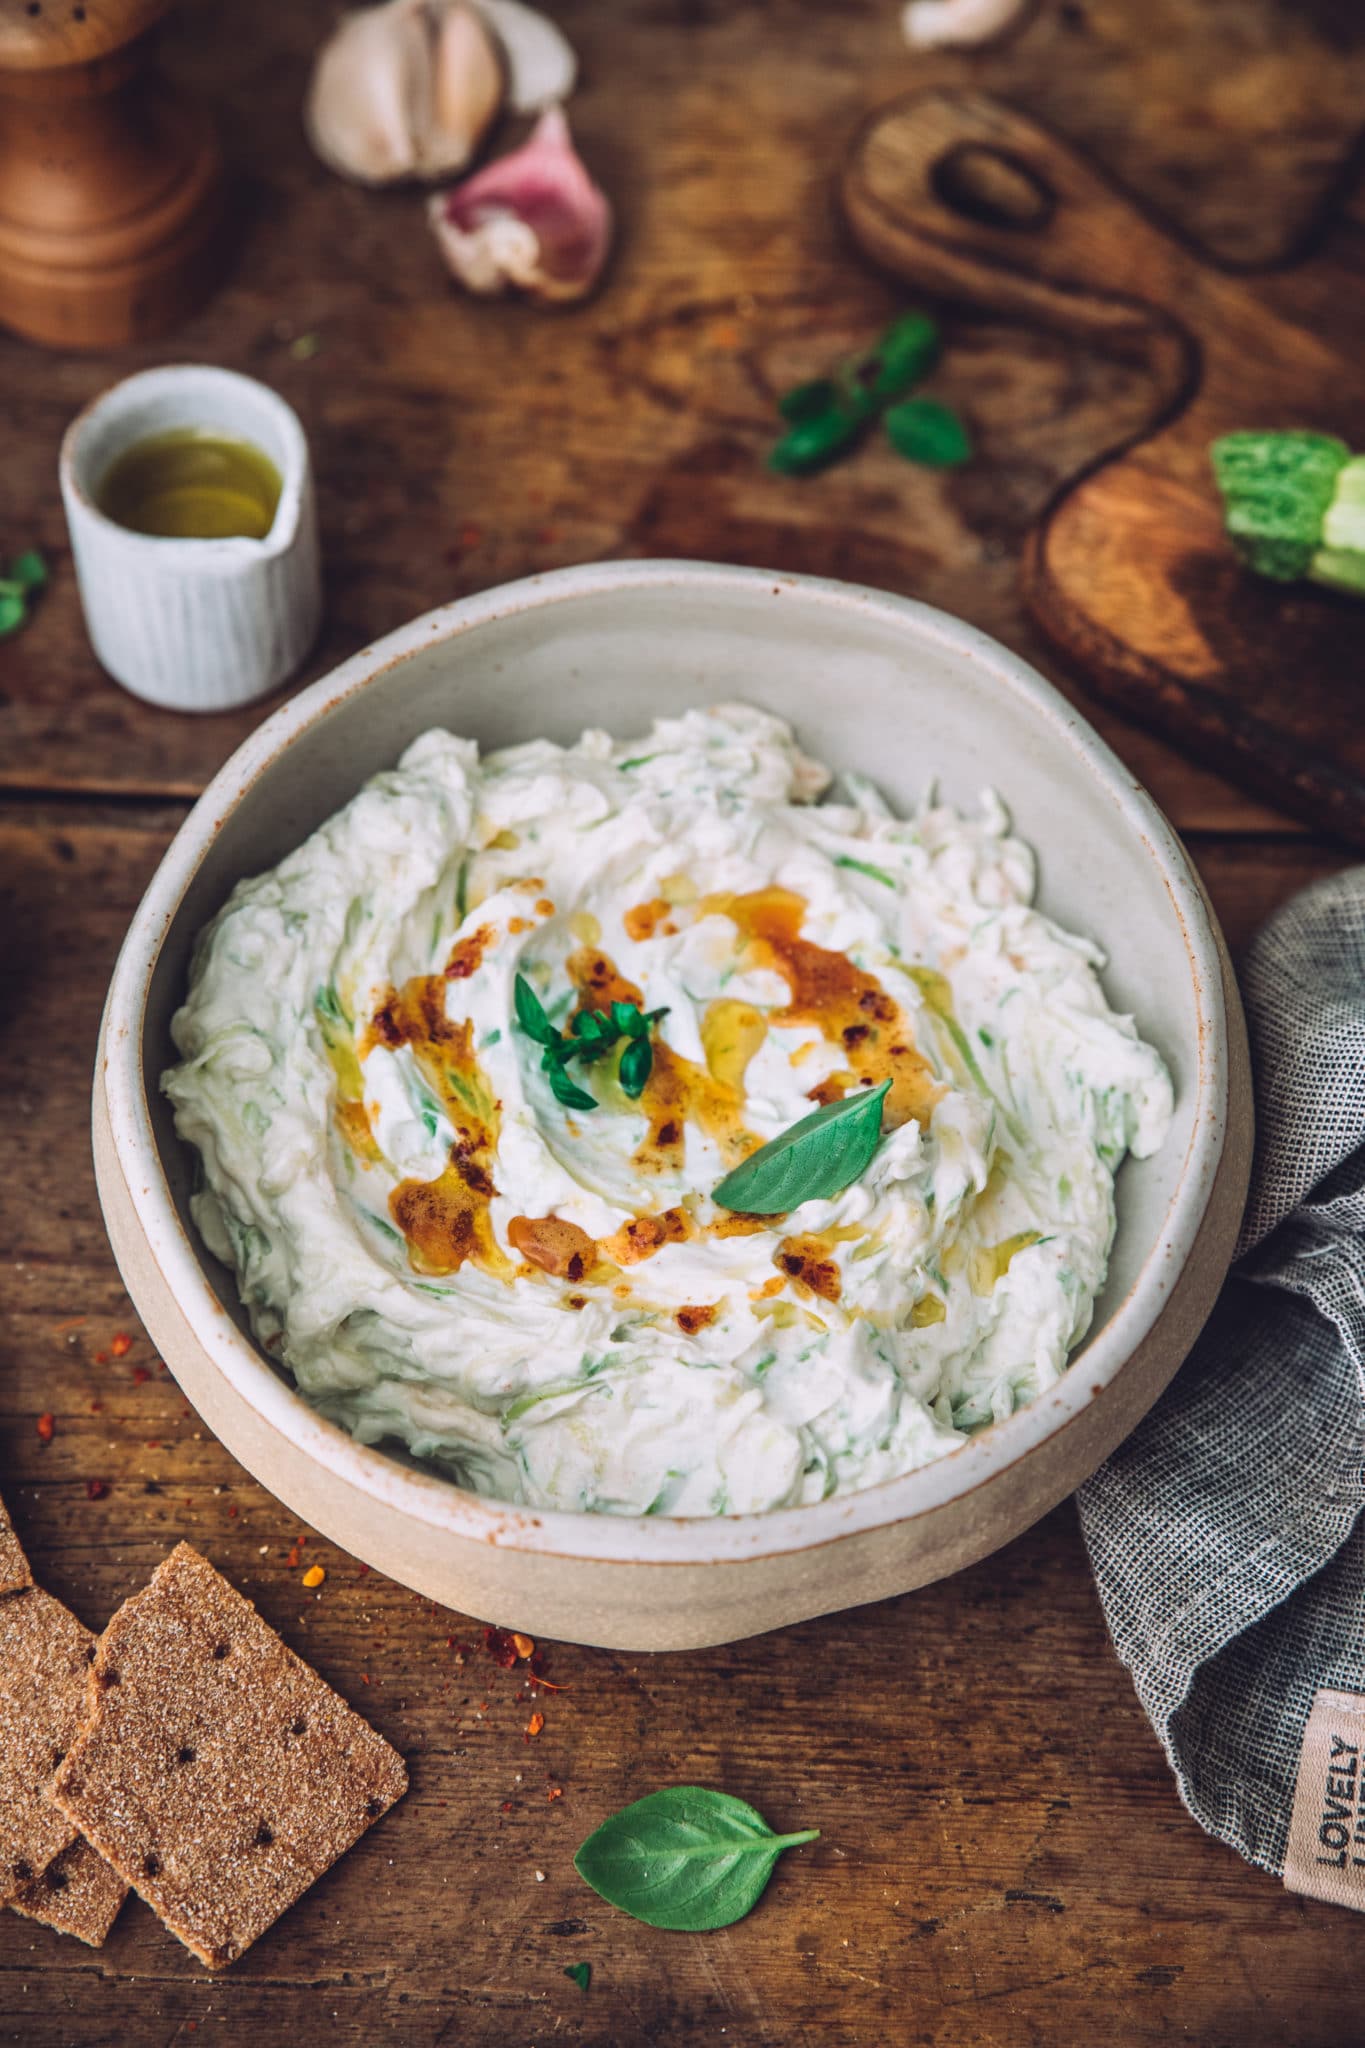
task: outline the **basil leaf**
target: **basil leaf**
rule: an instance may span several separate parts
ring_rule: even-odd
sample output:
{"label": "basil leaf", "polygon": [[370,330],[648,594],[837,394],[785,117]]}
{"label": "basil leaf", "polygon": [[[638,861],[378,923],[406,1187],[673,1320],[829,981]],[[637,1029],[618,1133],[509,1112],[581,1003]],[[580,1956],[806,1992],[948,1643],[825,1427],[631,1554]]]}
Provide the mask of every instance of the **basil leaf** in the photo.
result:
{"label": "basil leaf", "polygon": [[584,1111],[594,1110],[598,1105],[595,1099],[575,1083],[562,1065],[557,1064],[549,1068],[548,1077],[550,1088],[557,1101],[566,1108]]}
{"label": "basil leaf", "polygon": [[824,413],[837,403],[838,391],[834,381],[828,377],[820,377],[797,385],[778,398],[777,407],[779,414],[790,423],[795,424]]}
{"label": "basil leaf", "polygon": [[871,395],[881,404],[898,397],[929,374],[938,356],[941,341],[938,326],[929,316],[918,311],[899,316],[881,336],[875,350],[875,367],[871,380]]}
{"label": "basil leaf", "polygon": [[9,567],[9,577],[25,591],[34,591],[43,587],[47,583],[48,573],[45,559],[37,549],[28,549],[14,558]]}
{"label": "basil leaf", "polygon": [[577,1985],[580,1990],[586,1993],[590,1985],[593,1965],[585,1960],[565,1967],[563,1974]]}
{"label": "basil leaf", "polygon": [[514,1004],[517,1020],[523,1031],[535,1041],[546,1047],[559,1043],[559,1035],[550,1021],[538,997],[527,980],[519,973],[514,980]]}
{"label": "basil leaf", "polygon": [[27,616],[27,605],[22,593],[6,592],[0,594],[0,637],[4,637],[16,630],[24,623]]}
{"label": "basil leaf", "polygon": [[892,407],[884,414],[887,435],[896,451],[908,460],[930,467],[954,467],[967,462],[974,451],[965,427],[955,411],[931,399],[912,398]]}
{"label": "basil leaf", "polygon": [[769,467],[779,474],[794,475],[810,474],[824,467],[857,442],[876,409],[872,399],[855,392],[828,410],[802,418],[775,444],[768,457]]}
{"label": "basil leaf", "polygon": [[640,1097],[652,1071],[653,1051],[648,1036],[632,1037],[623,1052],[620,1060],[618,1076],[623,1092],[632,1099]]}
{"label": "basil leaf", "polygon": [[754,1809],[733,1796],[701,1787],[679,1786],[645,1796],[605,1821],[582,1845],[574,1860],[579,1876],[607,1902],[648,1925],[679,1931],[699,1931],[724,1927],[744,1917],[760,1899],[782,1850],[817,1839],[818,1829],[777,1836]]}
{"label": "basil leaf", "polygon": [[713,1193],[713,1200],[729,1210],[768,1215],[787,1213],[809,1199],[830,1199],[857,1180],[869,1165],[880,1141],[882,1105],[891,1085],[889,1079],[874,1089],[865,1089],[819,1108],[762,1147],[724,1178]]}
{"label": "basil leaf", "polygon": [[611,1007],[611,1022],[618,1036],[623,1035],[639,1036],[641,1032],[647,1028],[645,1020],[637,1006],[633,1002],[614,1001]]}

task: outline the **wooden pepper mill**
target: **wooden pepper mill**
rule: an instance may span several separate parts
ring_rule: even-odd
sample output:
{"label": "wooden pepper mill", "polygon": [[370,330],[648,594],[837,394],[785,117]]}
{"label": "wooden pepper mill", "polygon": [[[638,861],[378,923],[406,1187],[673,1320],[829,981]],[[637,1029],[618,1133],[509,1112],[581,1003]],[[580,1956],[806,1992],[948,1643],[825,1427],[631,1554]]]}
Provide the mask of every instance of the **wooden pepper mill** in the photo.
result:
{"label": "wooden pepper mill", "polygon": [[216,278],[223,213],[220,153],[203,109],[174,94],[152,63],[153,30],[174,0],[0,0],[0,322],[34,341],[57,347],[100,349],[154,336],[183,318],[206,297]]}

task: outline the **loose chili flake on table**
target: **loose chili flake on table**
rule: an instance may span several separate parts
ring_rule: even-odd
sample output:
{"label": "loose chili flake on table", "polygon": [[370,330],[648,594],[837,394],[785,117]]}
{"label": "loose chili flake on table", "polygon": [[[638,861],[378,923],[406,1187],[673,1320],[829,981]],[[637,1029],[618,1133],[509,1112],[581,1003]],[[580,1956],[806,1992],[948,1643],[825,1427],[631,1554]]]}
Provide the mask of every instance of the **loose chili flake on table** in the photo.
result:
{"label": "loose chili flake on table", "polygon": [[37,1435],[44,1444],[52,1442],[55,1431],[55,1419],[51,1413],[44,1413],[37,1418],[36,1427]]}
{"label": "loose chili flake on table", "polygon": [[106,1496],[109,1490],[107,1482],[101,1479],[93,1478],[87,1481],[86,1488],[88,1498],[93,1502]]}
{"label": "loose chili flake on table", "polygon": [[134,1341],[131,1335],[125,1332],[117,1332],[111,1341],[110,1350],[113,1357],[120,1358],[126,1356],[131,1349]]}

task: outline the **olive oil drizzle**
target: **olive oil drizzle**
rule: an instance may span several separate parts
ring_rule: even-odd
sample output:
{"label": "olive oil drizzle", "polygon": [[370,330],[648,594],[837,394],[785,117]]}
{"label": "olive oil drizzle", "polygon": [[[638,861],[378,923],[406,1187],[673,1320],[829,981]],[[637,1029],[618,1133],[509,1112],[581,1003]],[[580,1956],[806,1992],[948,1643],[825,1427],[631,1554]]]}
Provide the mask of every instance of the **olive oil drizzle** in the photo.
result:
{"label": "olive oil drizzle", "polygon": [[[752,964],[776,970],[788,984],[789,1003],[768,1020],[774,1024],[812,1023],[830,1043],[838,1046],[857,1083],[873,1086],[888,1078],[892,1083],[885,1107],[886,1124],[892,1129],[915,1118],[926,1124],[942,1090],[916,1046],[910,1022],[878,980],[840,952],[818,946],[800,935],[807,904],[799,894],[777,886],[747,893],[712,895],[698,905],[699,914],[724,914],[737,926]],[[820,1092],[830,1100],[828,1083]],[[843,1084],[832,1077],[842,1095]]]}

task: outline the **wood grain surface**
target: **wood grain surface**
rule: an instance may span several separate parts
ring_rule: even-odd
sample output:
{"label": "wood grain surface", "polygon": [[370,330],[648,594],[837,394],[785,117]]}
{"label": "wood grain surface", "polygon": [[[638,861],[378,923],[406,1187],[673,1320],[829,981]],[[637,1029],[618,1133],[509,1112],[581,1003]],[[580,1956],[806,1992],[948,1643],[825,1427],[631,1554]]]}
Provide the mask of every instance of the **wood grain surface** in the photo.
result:
{"label": "wood grain surface", "polygon": [[[413,195],[363,195],[331,180],[307,158],[296,116],[308,50],[331,16],[324,0],[190,12],[168,54],[179,74],[219,102],[247,201],[238,271],[207,313],[167,346],[84,361],[0,342],[0,545],[43,544],[58,573],[30,628],[0,648],[0,1031],[8,1093],[0,1160],[0,1481],[41,1580],[96,1628],[182,1535],[197,1544],[410,1760],[411,1795],[228,1974],[211,1980],[134,1899],[100,1953],[0,1914],[0,2040],[35,2048],[289,2044],[765,2044],[765,2048],[1042,2048],[1081,2042],[1342,2048],[1359,2039],[1365,1964],[1353,1922],[1247,1868],[1191,1822],[1106,1636],[1070,1506],[971,1573],[914,1595],[704,1654],[632,1658],[549,1644],[538,1736],[521,1674],[494,1666],[468,1620],[433,1608],[352,1561],[296,1524],[205,1433],[131,1319],[99,1222],[85,1128],[98,1009],[122,930],[187,801],[252,721],[153,715],[100,677],[84,641],[64,547],[53,464],[65,419],[112,378],[149,360],[219,359],[275,382],[305,414],[319,471],[330,583],[322,666],[430,603],[529,569],[605,554],[671,552],[825,569],[933,598],[1050,666],[1017,598],[1017,548],[1060,477],[1144,414],[1148,371],[987,315],[948,314],[953,347],[939,388],[973,415],[983,455],[955,480],[916,475],[872,448],[815,485],[780,483],[761,469],[772,392],[871,331],[898,300],[842,243],[830,196],[840,149],[871,105],[920,83],[1004,91],[1056,124],[1226,255],[1256,260],[1311,212],[1358,116],[1365,31],[1347,2],[1045,0],[1005,43],[972,56],[913,61],[898,43],[894,5],[576,0],[560,10],[586,61],[575,117],[587,155],[621,202],[622,246],[602,297],[565,317],[466,305],[445,290]],[[785,1827],[821,1827],[746,1922],[710,1937],[663,1936],[614,1914],[574,1877],[572,1851],[607,1812],[662,1783],[721,1784]],[[1103,730],[1183,829],[1234,943],[1341,855],[1108,713]],[[562,1971],[593,1964],[586,1996]]]}

